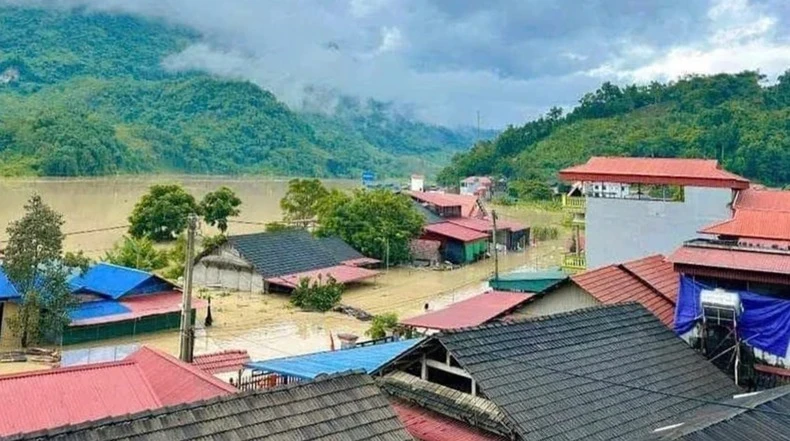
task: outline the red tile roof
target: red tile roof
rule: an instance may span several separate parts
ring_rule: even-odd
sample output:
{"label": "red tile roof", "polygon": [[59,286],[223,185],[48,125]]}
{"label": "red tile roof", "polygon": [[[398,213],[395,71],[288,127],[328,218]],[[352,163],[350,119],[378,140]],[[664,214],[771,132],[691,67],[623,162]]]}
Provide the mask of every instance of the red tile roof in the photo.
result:
{"label": "red tile roof", "polygon": [[167,405],[190,402],[235,392],[234,388],[187,364],[182,363],[174,358],[147,348],[142,348],[134,354],[122,361],[53,369],[28,373],[0,376],[0,403],[4,403],[0,412],[0,437],[21,432],[27,432],[154,409]]}
{"label": "red tile roof", "polygon": [[146,347],[143,347],[125,359],[135,362],[145,374],[152,388],[163,405],[167,406],[197,401],[231,393],[239,392],[233,386],[218,379],[204,371],[190,364],[182,362],[174,357],[157,350]]}
{"label": "red tile roof", "polygon": [[761,249],[751,249],[728,247],[704,247],[683,245],[667,258],[673,263],[678,264],[723,269],[757,272],[784,275],[790,275],[790,253]]}
{"label": "red tile roof", "polygon": [[740,238],[749,238],[788,241],[790,240],[790,212],[777,211],[779,212],[745,209],[738,209],[732,219],[711,225],[700,230],[700,233],[724,236],[732,236]]}
{"label": "red tile roof", "polygon": [[612,304],[633,301],[637,301],[659,318],[665,324],[671,327],[674,320],[674,309],[677,297],[679,277],[674,271],[671,263],[667,262],[662,255],[655,255],[617,265],[611,265],[588,271],[571,276],[571,280],[585,291],[604,304]]}
{"label": "red tile roof", "polygon": [[414,317],[401,321],[401,324],[418,328],[445,330],[477,326],[485,323],[514,309],[532,298],[533,294],[491,291],[470,298],[450,305],[447,308]]}
{"label": "red tile roof", "polygon": [[750,188],[739,192],[733,208],[737,210],[761,210],[775,212],[790,212],[790,191],[773,190]]}
{"label": "red tile roof", "polygon": [[461,206],[461,212],[462,216],[469,217],[476,215],[478,212],[478,200],[477,196],[434,192],[407,192],[411,197],[415,199],[438,207],[445,208],[456,206]]}
{"label": "red tile roof", "polygon": [[344,265],[337,266],[269,278],[266,279],[267,282],[285,287],[294,288],[298,285],[301,279],[306,278],[311,280],[316,280],[319,276],[324,279],[331,275],[338,283],[344,284],[362,280],[374,277],[380,272],[359,267]]}
{"label": "red tile roof", "polygon": [[[447,222],[473,230],[480,232],[490,233],[493,229],[493,220],[486,218],[485,219],[465,217],[459,218],[451,218],[447,219]],[[498,230],[503,230],[508,229],[512,231],[518,231],[525,230],[527,227],[519,223],[501,219],[497,219],[497,226]]]}
{"label": "red tile roof", "polygon": [[408,432],[416,439],[423,441],[505,441],[505,438],[480,430],[465,423],[433,412],[420,407],[395,402],[391,405]]}
{"label": "red tile roof", "polygon": [[488,234],[484,233],[460,226],[450,222],[442,222],[424,226],[424,231],[465,242],[470,242],[488,238]]}
{"label": "red tile roof", "polygon": [[587,163],[564,169],[559,172],[560,179],[570,182],[580,181],[595,182],[610,182],[655,184],[744,189],[749,188],[749,180],[721,169],[716,160],[694,159],[664,158],[597,157],[592,157]]}
{"label": "red tile roof", "polygon": [[[121,321],[179,311],[181,310],[182,292],[171,291],[173,292],[140,295],[125,297],[119,302],[128,308],[132,312],[97,317],[79,320],[75,320],[71,322],[71,326],[83,326]],[[207,307],[207,301],[193,297],[192,306],[195,310]]]}
{"label": "red tile roof", "polygon": [[193,361],[193,365],[210,374],[214,374],[238,371],[242,368],[244,364],[251,361],[250,356],[246,350],[229,350],[219,352],[194,356]]}

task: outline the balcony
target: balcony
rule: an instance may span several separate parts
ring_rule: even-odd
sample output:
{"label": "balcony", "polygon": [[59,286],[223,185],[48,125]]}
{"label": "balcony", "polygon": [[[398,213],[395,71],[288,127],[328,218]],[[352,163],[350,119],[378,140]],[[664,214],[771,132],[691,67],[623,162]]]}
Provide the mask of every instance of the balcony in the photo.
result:
{"label": "balcony", "polygon": [[574,213],[584,213],[586,209],[586,198],[584,197],[562,195],[562,203],[563,209],[569,212]]}
{"label": "balcony", "polygon": [[576,273],[574,272],[584,271],[586,268],[586,258],[584,253],[579,254],[573,253],[567,253],[563,256],[562,265],[562,269],[567,272]]}

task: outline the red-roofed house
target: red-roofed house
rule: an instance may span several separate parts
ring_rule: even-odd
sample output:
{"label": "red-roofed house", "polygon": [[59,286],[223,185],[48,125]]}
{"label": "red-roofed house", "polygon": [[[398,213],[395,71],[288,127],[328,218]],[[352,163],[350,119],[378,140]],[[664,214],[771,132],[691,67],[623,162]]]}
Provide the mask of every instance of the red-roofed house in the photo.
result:
{"label": "red-roofed house", "polygon": [[734,214],[732,218],[709,225],[700,230],[700,233],[714,235],[723,240],[736,240],[740,242],[760,246],[777,246],[783,248],[790,246],[790,191],[771,190],[750,188],[739,192],[733,205]]}
{"label": "red-roofed house", "polygon": [[668,327],[672,327],[674,319],[674,310],[677,299],[679,276],[674,270],[672,263],[667,261],[662,255],[655,255],[619,264],[605,266],[573,275],[562,286],[524,306],[514,315],[530,317],[548,315],[604,304],[613,304],[634,301],[638,302],[653,313]]}
{"label": "red-roofed house", "polygon": [[470,263],[482,259],[488,251],[489,234],[481,232],[461,226],[445,221],[426,225],[420,239],[430,241],[436,241],[440,243],[440,253],[444,259],[453,263],[458,264]]}
{"label": "red-roofed house", "polygon": [[505,315],[528,302],[533,298],[533,294],[511,292],[491,291],[451,304],[445,308],[403,320],[400,324],[422,331],[427,330],[440,331],[478,326]]}
{"label": "red-roofed house", "polygon": [[[722,170],[716,160],[691,159],[600,157],[593,157],[587,163],[562,170],[559,175],[562,180],[571,183],[582,182],[584,197],[564,197],[567,207],[576,213],[575,223],[585,226],[586,246],[584,252],[571,256],[574,264],[580,260],[585,268],[595,268],[654,254],[668,254],[705,226],[730,219],[732,214],[731,206],[739,191],[749,188],[749,180]],[[606,186],[617,185],[617,192],[610,192]]]}
{"label": "red-roofed house", "polygon": [[0,376],[0,437],[22,432],[28,432],[122,415],[205,399],[237,392],[235,388],[194,367],[156,350],[143,347],[125,360],[120,361]]}
{"label": "red-roofed house", "polygon": [[485,217],[485,213],[477,197],[473,195],[464,195],[436,192],[416,192],[412,191],[407,193],[415,200],[431,207],[434,212],[443,217]]}
{"label": "red-roofed house", "polygon": [[192,364],[196,367],[216,377],[229,380],[238,376],[239,371],[243,370],[244,364],[251,361],[250,356],[246,350],[227,350],[218,352],[194,356]]}

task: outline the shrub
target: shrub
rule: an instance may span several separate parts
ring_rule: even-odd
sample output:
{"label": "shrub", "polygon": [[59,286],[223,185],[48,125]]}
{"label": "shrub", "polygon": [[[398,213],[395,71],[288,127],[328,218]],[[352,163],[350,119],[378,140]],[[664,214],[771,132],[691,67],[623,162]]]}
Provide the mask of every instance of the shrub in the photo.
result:
{"label": "shrub", "polygon": [[324,280],[320,274],[317,279],[311,284],[309,278],[302,278],[292,294],[291,301],[292,304],[305,310],[326,312],[331,309],[340,301],[342,293],[342,286],[333,277],[329,276]]}
{"label": "shrub", "polygon": [[394,313],[385,313],[387,314],[377,315],[373,317],[370,328],[364,333],[373,339],[377,339],[386,337],[387,333],[393,331],[398,325],[398,316]]}
{"label": "shrub", "polygon": [[532,228],[532,235],[535,240],[539,241],[556,240],[559,236],[559,232],[557,228],[553,226],[536,226]]}

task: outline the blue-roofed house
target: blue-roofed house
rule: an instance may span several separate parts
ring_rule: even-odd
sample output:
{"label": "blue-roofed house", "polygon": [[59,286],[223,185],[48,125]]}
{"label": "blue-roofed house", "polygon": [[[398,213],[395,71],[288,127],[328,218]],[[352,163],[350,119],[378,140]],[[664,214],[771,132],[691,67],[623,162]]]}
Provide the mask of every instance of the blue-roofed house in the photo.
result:
{"label": "blue-roofed house", "polygon": [[424,339],[410,339],[384,343],[374,344],[342,350],[320,352],[282,358],[246,363],[245,368],[252,370],[254,376],[267,376],[278,380],[272,381],[272,385],[285,382],[289,383],[315,379],[321,375],[329,375],[349,371],[361,371],[371,375],[377,374],[380,369],[411,349],[419,345]]}

